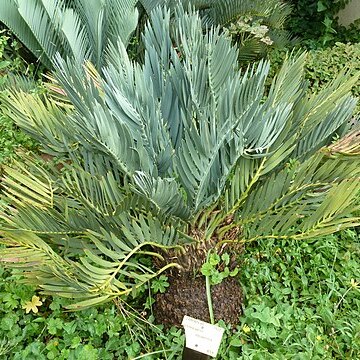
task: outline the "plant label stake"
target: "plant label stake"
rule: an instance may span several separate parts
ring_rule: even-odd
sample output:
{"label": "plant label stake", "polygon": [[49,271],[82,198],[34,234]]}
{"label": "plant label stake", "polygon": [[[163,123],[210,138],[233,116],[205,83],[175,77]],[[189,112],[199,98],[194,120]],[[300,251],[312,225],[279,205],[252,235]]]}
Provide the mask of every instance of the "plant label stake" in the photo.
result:
{"label": "plant label stake", "polygon": [[184,316],[182,323],[184,327],[185,331],[186,346],[183,353],[183,360],[204,360],[209,359],[209,356],[216,357],[220,346],[224,330],[222,328],[197,319],[192,318],[188,316]]}

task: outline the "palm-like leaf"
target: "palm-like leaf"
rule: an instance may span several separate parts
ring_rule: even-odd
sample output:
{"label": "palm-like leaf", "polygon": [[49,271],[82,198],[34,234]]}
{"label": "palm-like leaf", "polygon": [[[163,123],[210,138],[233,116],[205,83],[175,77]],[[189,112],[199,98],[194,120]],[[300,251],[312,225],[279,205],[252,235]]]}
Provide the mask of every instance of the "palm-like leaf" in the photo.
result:
{"label": "palm-like leaf", "polygon": [[[144,242],[131,249],[125,246],[122,240],[118,239],[112,234],[102,233],[88,233],[85,239],[77,239],[82,247],[82,255],[79,262],[60,256],[37,235],[19,231],[13,233],[7,233],[7,245],[15,245],[2,251],[1,258],[3,264],[11,263],[15,268],[23,270],[29,282],[40,286],[45,293],[75,299],[86,299],[70,305],[69,309],[81,309],[103,303],[117,297],[129,294],[167,268],[177,264],[169,264],[160,271],[156,272],[149,268],[131,259],[138,252],[149,243]],[[97,254],[100,253],[107,256],[107,260]],[[159,256],[151,252],[146,255]],[[164,237],[164,231],[157,232]],[[28,269],[31,264],[31,270]]]}
{"label": "palm-like leaf", "polygon": [[[187,0],[138,0],[148,15],[159,5],[166,5],[174,11],[179,1],[185,8],[192,7],[199,11],[204,28],[212,26],[219,26],[226,29],[231,28],[235,29],[234,40],[236,41],[240,51],[238,57],[240,64],[246,64],[264,57],[267,52],[269,46],[264,43],[269,40],[277,47],[283,47],[290,43],[291,37],[284,28],[284,24],[291,12],[291,6],[287,3],[280,0]],[[245,32],[238,23],[238,19],[252,19],[256,22],[260,21],[261,25],[268,27],[267,38],[271,37],[264,42],[252,34]],[[239,34],[246,34],[244,40],[241,35],[239,40]]]}
{"label": "palm-like leaf", "polygon": [[49,66],[51,62],[44,53],[36,37],[29,29],[28,25],[24,19],[20,16],[17,2],[13,0],[3,0],[2,3],[2,7],[0,15],[0,21],[7,25],[13,32],[37,58],[41,58],[44,63]]}
{"label": "palm-like leaf", "polygon": [[5,0],[2,5],[2,10],[0,14],[0,21],[7,25],[40,61],[50,68],[54,67],[54,57],[57,52],[64,58],[71,57],[80,65],[85,60],[91,60],[99,70],[106,60],[106,51],[110,44],[119,38],[127,45],[130,36],[137,26],[138,14],[136,7],[137,0],[88,0],[75,0],[70,8],[64,0],[54,0],[50,1],[42,0],[29,1],[25,0]]}
{"label": "palm-like leaf", "polygon": [[235,20],[240,15],[244,15],[256,17],[262,17],[269,18],[273,16],[277,18],[276,28],[282,25],[289,14],[290,8],[288,5],[277,0],[268,0],[264,1],[258,0],[224,0],[222,1],[213,1],[209,10],[206,11],[204,17],[207,24],[214,25],[227,25]]}
{"label": "palm-like leaf", "polygon": [[314,237],[319,233],[324,234],[333,232],[340,229],[347,224],[357,225],[358,221],[348,215],[357,208],[356,200],[359,172],[357,161],[353,161],[359,156],[359,147],[349,150],[348,156],[330,155],[332,147],[324,149],[293,169],[286,168],[278,173],[266,178],[264,182],[260,182],[246,200],[240,215],[243,227],[248,234],[248,238],[263,236],[305,238]]}
{"label": "palm-like leaf", "polygon": [[[57,156],[66,156],[61,170],[26,159],[6,170],[2,184],[8,205],[1,210],[2,241],[8,248],[0,253],[1,262],[22,268],[27,276],[49,294],[57,293],[80,301],[74,308],[86,307],[128,293],[159,273],[137,262],[137,255],[161,256],[157,250],[199,241],[244,242],[268,237],[304,239],[333,232],[359,223],[359,217],[348,215],[357,208],[356,196],[360,188],[358,131],[331,145],[333,134],[343,135],[355,103],[349,92],[356,79],[351,79],[345,74],[319,94],[308,97],[302,76],[305,54],[288,58],[267,93],[265,85],[269,64],[263,61],[241,73],[237,68],[237,51],[226,36],[214,28],[204,34],[200,17],[194,12],[186,13],[182,7],[176,7],[173,26],[170,26],[170,12],[161,8],[155,9],[143,35],[145,50],[144,64],[131,63],[121,37],[109,47],[109,64],[98,72],[88,62],[80,66],[76,60],[56,58],[56,92],[65,95],[44,99],[37,95],[11,90],[3,98],[3,104],[14,121],[38,139],[46,150]],[[232,228],[236,228],[237,239],[229,237]]]}
{"label": "palm-like leaf", "polygon": [[287,17],[290,13],[291,8],[289,5],[278,0],[194,0],[138,0],[149,15],[159,5],[163,6],[165,5],[172,9],[176,8],[179,2],[186,8],[190,6],[199,11],[201,17],[206,25],[218,25],[225,26],[241,15],[250,15],[256,17],[268,17],[270,22],[274,25],[274,29],[282,25]]}

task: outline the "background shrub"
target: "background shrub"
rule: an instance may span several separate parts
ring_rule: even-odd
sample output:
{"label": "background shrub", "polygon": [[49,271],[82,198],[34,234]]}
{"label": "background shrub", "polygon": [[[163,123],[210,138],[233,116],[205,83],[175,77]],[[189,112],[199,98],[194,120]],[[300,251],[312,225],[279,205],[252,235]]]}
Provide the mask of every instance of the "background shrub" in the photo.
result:
{"label": "background shrub", "polygon": [[359,29],[354,25],[346,28],[338,23],[337,14],[342,9],[348,4],[350,0],[340,0],[336,1],[332,0],[290,0],[293,10],[287,24],[287,28],[292,34],[300,39],[301,44],[309,48],[315,48],[334,45],[336,41],[345,42],[360,42]]}
{"label": "background shrub", "polygon": [[[313,92],[316,92],[333,79],[344,69],[348,69],[353,74],[360,70],[360,43],[353,44],[349,43],[346,44],[338,42],[332,47],[325,49],[310,51],[308,57],[306,64],[306,78],[310,81]],[[353,93],[356,97],[360,95],[360,84],[357,84],[357,86],[353,88]]]}
{"label": "background shrub", "polygon": [[0,27],[0,86],[4,85],[9,73],[20,73],[28,77],[32,77],[43,70],[39,65],[30,60],[35,60],[34,59],[24,46],[17,39],[9,30]]}
{"label": "background shrub", "polygon": [[[35,78],[43,69],[32,63],[28,63],[22,56],[26,54],[26,50],[20,42],[6,29],[2,29],[0,32],[0,89],[5,88],[6,84],[9,79],[9,75],[13,73],[17,74],[19,73],[26,76],[30,79]],[[3,112],[0,106],[0,166],[5,163],[9,162],[15,155],[17,149],[22,148],[31,150],[35,150],[37,146],[36,142],[19,129]],[[41,88],[40,84],[36,92]]]}
{"label": "background shrub", "polygon": [[[7,163],[16,155],[16,151],[20,148],[34,150],[37,148],[37,143],[31,138],[22,131],[5,115],[0,111],[0,166],[5,163]],[[1,174],[1,168],[0,171]]]}
{"label": "background shrub", "polygon": [[[360,69],[360,43],[344,43],[336,42],[334,46],[323,49],[309,50],[305,65],[305,78],[309,81],[310,85],[309,90],[313,93],[317,93],[340,74],[344,69],[350,72],[350,74],[355,75]],[[274,50],[269,56],[271,63],[271,77],[275,76],[286,56],[286,50]],[[360,95],[360,84],[359,82],[353,87],[352,92],[354,96],[359,97]],[[360,107],[358,104],[356,114],[360,112]]]}

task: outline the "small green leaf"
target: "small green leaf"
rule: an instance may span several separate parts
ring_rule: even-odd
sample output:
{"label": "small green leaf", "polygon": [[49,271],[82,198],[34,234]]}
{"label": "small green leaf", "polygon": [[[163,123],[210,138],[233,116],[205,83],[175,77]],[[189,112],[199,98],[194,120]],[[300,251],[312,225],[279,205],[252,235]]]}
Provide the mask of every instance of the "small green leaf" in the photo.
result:
{"label": "small green leaf", "polygon": [[221,260],[226,264],[224,265],[228,266],[230,262],[230,257],[228,253],[224,253],[223,255],[222,253]]}
{"label": "small green leaf", "polygon": [[229,274],[230,277],[234,277],[238,274],[239,270],[239,268],[237,267],[233,269]]}
{"label": "small green leaf", "polygon": [[11,62],[9,61],[0,61],[0,70],[4,69],[5,68],[11,64]]}
{"label": "small green leaf", "polygon": [[325,11],[327,8],[326,4],[325,6],[324,3],[322,1],[318,1],[317,4],[317,11],[320,12]]}
{"label": "small green leaf", "polygon": [[[17,307],[18,306],[18,302],[14,297],[14,295],[10,293],[6,293],[1,296],[3,294],[0,294],[0,298],[5,305],[5,308],[9,308],[13,309]],[[2,300],[1,298],[2,297]]]}
{"label": "small green leaf", "polygon": [[63,324],[60,318],[55,318],[49,320],[47,325],[48,327],[48,331],[51,335],[55,335],[57,332],[57,330],[61,330],[63,328]]}
{"label": "small green leaf", "polygon": [[211,281],[212,285],[220,284],[223,280],[224,278],[224,274],[216,270],[216,272],[215,270],[211,276]]}
{"label": "small green leaf", "polygon": [[77,327],[77,323],[74,321],[70,321],[72,322],[65,323],[63,324],[63,328],[66,333],[69,334],[73,334],[75,331]]}
{"label": "small green leaf", "polygon": [[210,276],[213,272],[215,270],[213,266],[209,263],[207,262],[203,264],[201,268],[201,273],[205,276]]}
{"label": "small green leaf", "polygon": [[243,345],[240,338],[233,338],[230,342],[230,346],[239,347],[241,347]]}
{"label": "small green leaf", "polygon": [[77,348],[81,343],[81,338],[78,336],[76,336],[72,338],[71,344],[71,348]]}
{"label": "small green leaf", "polygon": [[163,275],[162,274],[159,278],[155,278],[152,282],[151,284],[151,288],[154,292],[155,293],[164,293],[166,292],[166,288],[170,285],[169,284],[167,281],[167,276]]}
{"label": "small green leaf", "polygon": [[220,260],[220,256],[217,254],[211,254],[208,262],[213,266],[215,266],[219,264]]}
{"label": "small green leaf", "polygon": [[46,321],[47,320],[43,317],[39,317],[31,321],[37,323],[42,323]]}

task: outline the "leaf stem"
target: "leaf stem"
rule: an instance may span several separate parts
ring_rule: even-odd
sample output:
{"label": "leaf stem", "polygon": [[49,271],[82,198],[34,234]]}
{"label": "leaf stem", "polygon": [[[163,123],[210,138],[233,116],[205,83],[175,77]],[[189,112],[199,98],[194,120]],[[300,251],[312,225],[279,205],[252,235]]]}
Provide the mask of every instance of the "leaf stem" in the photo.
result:
{"label": "leaf stem", "polygon": [[[205,277],[206,283],[206,294],[208,307],[210,319],[210,322],[213,326],[215,322],[214,319],[213,307],[212,303],[211,292],[210,275],[206,275]],[[208,252],[206,262],[208,262],[210,257],[211,249]]]}

